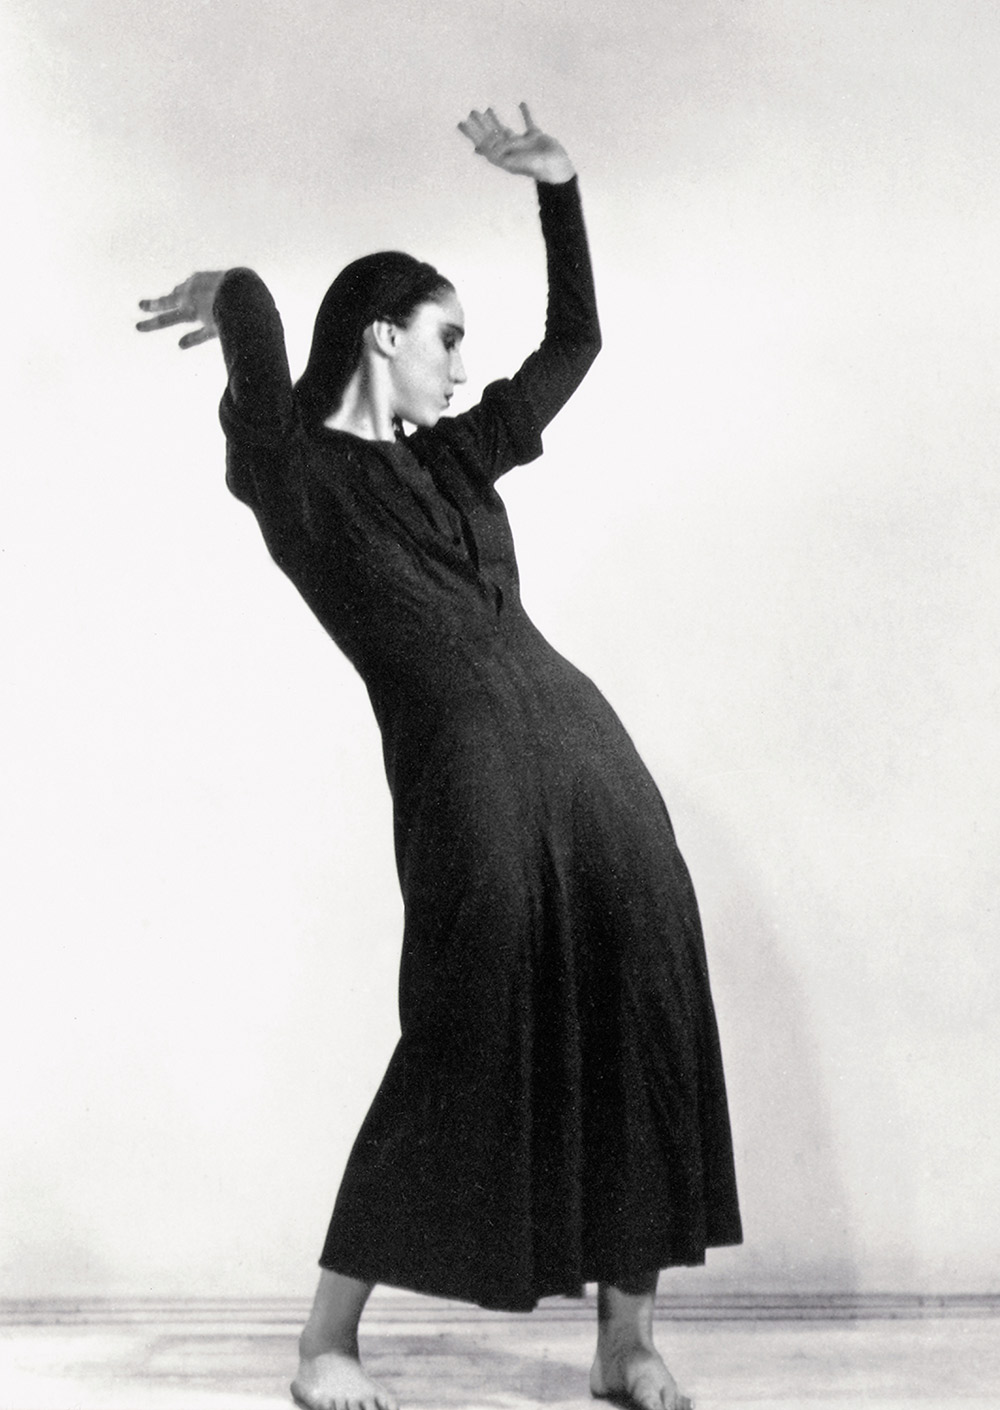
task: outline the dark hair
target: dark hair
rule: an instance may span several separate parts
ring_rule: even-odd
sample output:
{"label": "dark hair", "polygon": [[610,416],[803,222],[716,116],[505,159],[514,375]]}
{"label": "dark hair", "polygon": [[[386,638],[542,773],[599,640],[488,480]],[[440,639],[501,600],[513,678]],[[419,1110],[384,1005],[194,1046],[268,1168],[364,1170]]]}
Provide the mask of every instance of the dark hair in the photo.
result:
{"label": "dark hair", "polygon": [[420,304],[434,300],[454,286],[432,266],[401,252],[388,251],[364,256],[344,268],[328,289],[317,314],[308,364],[294,391],[303,421],[308,427],[320,424],[339,406],[348,383],[361,358],[363,331],[373,322],[382,318],[404,328]]}

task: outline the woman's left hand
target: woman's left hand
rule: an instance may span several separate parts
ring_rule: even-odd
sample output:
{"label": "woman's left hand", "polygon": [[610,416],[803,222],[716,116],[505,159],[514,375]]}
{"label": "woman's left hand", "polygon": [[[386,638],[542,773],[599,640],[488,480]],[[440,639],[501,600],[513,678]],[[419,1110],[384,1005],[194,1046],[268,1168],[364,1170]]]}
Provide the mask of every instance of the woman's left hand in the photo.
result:
{"label": "woman's left hand", "polygon": [[493,164],[508,172],[527,175],[536,181],[557,184],[570,180],[575,174],[575,169],[562,144],[536,127],[526,104],[522,102],[519,106],[525,125],[525,131],[519,134],[501,123],[491,107],[484,112],[473,110],[465,121],[458,124],[459,129],[473,144],[476,152]]}

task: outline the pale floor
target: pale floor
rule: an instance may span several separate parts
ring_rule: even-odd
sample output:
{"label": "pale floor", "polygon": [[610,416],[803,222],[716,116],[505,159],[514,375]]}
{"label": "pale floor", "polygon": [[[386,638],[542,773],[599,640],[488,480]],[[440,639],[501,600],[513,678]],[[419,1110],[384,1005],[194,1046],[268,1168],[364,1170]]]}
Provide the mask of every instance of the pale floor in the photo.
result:
{"label": "pale floor", "polygon": [[[1000,1316],[951,1314],[946,1316],[779,1318],[658,1317],[658,1340],[680,1383],[701,1410],[855,1410],[924,1410],[1000,1410]],[[6,1317],[0,1325],[0,1410],[288,1410],[287,1385],[295,1364],[296,1318],[273,1308],[242,1315],[221,1308],[215,1321],[205,1307],[189,1315],[174,1309],[79,1314],[78,1309],[45,1321],[42,1309]],[[528,1317],[491,1314],[427,1302],[372,1308],[362,1349],[372,1372],[392,1387],[407,1410],[583,1410],[592,1404],[586,1389],[593,1339],[593,1309],[577,1303],[543,1308]]]}

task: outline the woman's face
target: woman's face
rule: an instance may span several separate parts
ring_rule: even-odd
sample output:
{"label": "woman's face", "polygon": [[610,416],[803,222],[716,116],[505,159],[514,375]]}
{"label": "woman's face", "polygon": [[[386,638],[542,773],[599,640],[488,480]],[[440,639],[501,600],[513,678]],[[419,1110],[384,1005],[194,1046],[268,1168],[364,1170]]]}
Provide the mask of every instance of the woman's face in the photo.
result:
{"label": "woman's face", "polygon": [[415,426],[433,426],[448,408],[455,386],[467,380],[459,349],[465,332],[462,306],[453,290],[445,290],[435,299],[418,305],[406,326],[394,329],[394,354],[390,362],[390,377],[393,401],[392,414]]}

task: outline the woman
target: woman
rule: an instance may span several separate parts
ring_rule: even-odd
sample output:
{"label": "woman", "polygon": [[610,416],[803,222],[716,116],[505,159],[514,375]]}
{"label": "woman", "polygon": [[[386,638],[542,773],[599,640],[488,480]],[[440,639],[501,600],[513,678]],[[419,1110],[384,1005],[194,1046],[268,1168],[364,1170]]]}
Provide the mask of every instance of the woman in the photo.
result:
{"label": "woman", "polygon": [[165,299],[145,301],[145,330],[196,320],[182,347],[220,335],[230,380],[220,410],[228,441],[227,484],[255,512],[270,552],[365,680],[382,733],[405,915],[400,984],[401,1038],[349,1160],[320,1262],[323,1269],[292,1394],[308,1410],[396,1404],[360,1367],[356,1327],[376,1281],[501,1309],[531,1309],[539,1298],[599,1283],[598,1349],[591,1376],[592,1393],[659,1410],[686,1405],[651,1340],[657,1270],[704,1261],[705,1249],[741,1240],[721,1062],[696,903],[662,800],[620,723],[596,688],[548,645],[522,611],[510,529],[494,484],[500,474],[541,454],[540,432],[580,382],[601,344],[575,171],[562,145],[539,130],[522,104],[525,132],[516,135],[487,110],[458,125],[480,154],[500,169],[536,180],[550,290],[544,341],[512,379],[491,384],[476,408],[453,418],[443,415],[464,373],[460,352],[465,320],[454,288],[432,268],[396,252],[366,257],[343,271],[322,302],[305,376],[292,388],[279,318],[264,284],[249,270],[194,276]]}

